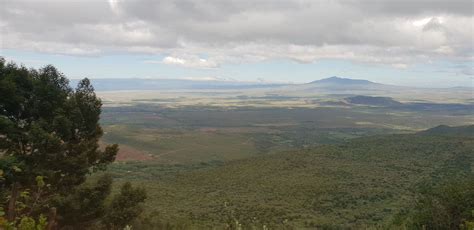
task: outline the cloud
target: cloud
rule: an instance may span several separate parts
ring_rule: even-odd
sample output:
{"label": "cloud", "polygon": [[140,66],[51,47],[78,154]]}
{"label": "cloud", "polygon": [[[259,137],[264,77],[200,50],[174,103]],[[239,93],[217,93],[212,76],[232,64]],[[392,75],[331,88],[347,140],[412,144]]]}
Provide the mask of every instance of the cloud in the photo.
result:
{"label": "cloud", "polygon": [[238,80],[232,78],[216,76],[210,76],[206,77],[190,77],[180,78],[185,80],[202,81],[225,81],[234,82],[238,82]]}
{"label": "cloud", "polygon": [[204,59],[205,58],[200,58],[197,56],[189,56],[182,58],[170,56],[163,58],[163,63],[165,64],[176,65],[193,68],[214,68],[218,67],[218,64],[210,60]]}
{"label": "cloud", "polygon": [[202,58],[198,56],[194,55],[186,55],[181,57],[169,56],[165,57],[162,61],[150,60],[145,61],[145,63],[154,64],[158,64],[156,63],[163,64],[174,65],[186,67],[191,68],[200,68],[202,69],[217,68],[219,65],[215,62],[211,60]]}
{"label": "cloud", "polygon": [[445,66],[444,68],[440,69],[439,69],[435,72],[443,73],[447,73],[455,75],[462,75],[473,76],[474,74],[474,67],[471,63],[473,62],[467,62],[465,63],[460,63],[458,64]]}
{"label": "cloud", "polygon": [[[0,29],[2,33],[2,48],[74,55],[105,55],[118,52],[170,55],[159,62],[191,68],[216,68],[224,63],[252,62],[278,58],[288,59],[303,63],[309,63],[322,59],[341,59],[367,63],[382,64],[398,68],[405,68],[415,63],[439,60],[450,61],[474,60],[472,2],[463,0],[444,1],[440,0],[378,0],[352,0],[318,1],[297,0],[279,1],[262,0],[252,1],[230,0],[211,0],[207,1],[191,0],[88,0],[82,1],[68,0],[64,1],[48,0],[4,0],[4,7],[0,8]],[[200,58],[204,53],[206,58]]]}
{"label": "cloud", "polygon": [[391,65],[393,67],[399,69],[405,69],[409,67],[407,64],[399,63],[395,63]]}
{"label": "cloud", "polygon": [[462,75],[463,74],[473,76],[474,74],[474,67],[467,67],[461,70]]}

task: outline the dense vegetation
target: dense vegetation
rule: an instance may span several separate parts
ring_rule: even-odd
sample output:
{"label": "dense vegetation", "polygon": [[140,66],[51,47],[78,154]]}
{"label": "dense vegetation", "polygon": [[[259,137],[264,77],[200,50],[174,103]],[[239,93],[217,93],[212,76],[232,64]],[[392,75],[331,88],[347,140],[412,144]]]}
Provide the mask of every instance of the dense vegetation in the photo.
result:
{"label": "dense vegetation", "polygon": [[118,145],[109,145],[103,149],[99,149],[99,139],[104,134],[98,123],[102,105],[88,79],[80,81],[76,89],[71,89],[66,78],[54,66],[47,66],[39,70],[29,69],[8,63],[2,58],[0,64],[0,229],[58,229],[108,228],[109,229],[122,228],[140,214],[139,204],[147,197],[142,189],[134,188],[126,182],[119,193],[106,202],[112,187],[112,177],[104,175],[95,181],[84,183],[91,173],[105,169],[107,165],[114,161],[118,149]]}
{"label": "dense vegetation", "polygon": [[419,189],[419,193],[411,210],[400,212],[395,218],[394,224],[397,226],[406,226],[411,229],[464,229],[469,230],[474,228],[474,178],[472,175],[460,179],[458,178],[440,183],[440,184],[428,186],[423,186]]}
{"label": "dense vegetation", "polygon": [[[146,206],[148,216],[146,222],[184,224],[204,229],[213,227],[224,228],[238,223],[245,228],[255,227],[284,228],[328,228],[337,229],[344,228],[391,227],[411,226],[415,229],[423,225],[428,226],[439,217],[426,216],[427,202],[422,200],[436,198],[441,195],[442,202],[430,202],[437,205],[435,210],[445,210],[445,216],[451,216],[451,207],[459,207],[457,220],[451,222],[457,226],[473,219],[470,212],[474,209],[470,186],[473,186],[474,148],[474,136],[445,135],[432,131],[430,135],[418,134],[388,135],[355,139],[345,144],[334,146],[323,146],[307,150],[285,152],[225,163],[196,166],[161,166],[156,164],[130,163],[123,163],[112,168],[115,177],[130,180],[142,181],[152,196],[160,199],[150,199]],[[461,193],[449,193],[442,189],[442,184],[450,180],[459,182],[455,190]],[[474,130],[472,126],[461,130]],[[439,224],[437,229],[442,229],[443,223]],[[434,195],[425,192],[432,191]]]}

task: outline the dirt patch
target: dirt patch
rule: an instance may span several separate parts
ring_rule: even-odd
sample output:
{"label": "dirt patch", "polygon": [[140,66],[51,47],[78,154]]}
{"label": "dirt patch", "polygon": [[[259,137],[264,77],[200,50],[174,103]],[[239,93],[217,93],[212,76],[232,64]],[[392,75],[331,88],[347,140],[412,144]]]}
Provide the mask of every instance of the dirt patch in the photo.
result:
{"label": "dirt patch", "polygon": [[[119,145],[119,151],[116,157],[116,161],[145,161],[153,159],[153,156],[143,151],[138,150],[132,147],[125,145]],[[106,143],[101,143],[101,147],[105,147]]]}
{"label": "dirt patch", "polygon": [[153,157],[149,154],[147,153],[128,146],[122,145],[119,146],[119,151],[116,157],[116,161],[144,161],[153,159]]}

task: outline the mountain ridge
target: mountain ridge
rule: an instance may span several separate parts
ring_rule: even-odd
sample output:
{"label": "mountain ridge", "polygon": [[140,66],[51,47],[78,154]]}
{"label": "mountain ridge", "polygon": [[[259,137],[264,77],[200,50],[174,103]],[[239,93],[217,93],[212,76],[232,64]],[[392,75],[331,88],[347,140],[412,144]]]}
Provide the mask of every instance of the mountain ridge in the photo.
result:
{"label": "mountain ridge", "polygon": [[305,84],[330,84],[349,85],[381,85],[383,84],[373,82],[368,80],[362,79],[355,79],[333,76],[331,77],[325,78],[307,83]]}
{"label": "mountain ridge", "polygon": [[[238,81],[222,79],[202,80],[204,79],[164,79],[142,78],[96,78],[90,79],[96,90],[101,91],[141,90],[196,90],[239,89],[243,90],[247,89],[266,88],[277,89],[283,87],[291,87],[297,89],[312,89],[310,88],[321,89],[326,88],[330,90],[349,90],[353,89],[358,90],[379,90],[415,89],[415,87],[392,85],[374,82],[363,79],[355,79],[333,76],[305,83],[289,83],[267,82]],[[449,88],[441,88],[447,90],[452,90],[456,89],[463,90],[468,90],[473,89],[468,87],[451,87]],[[73,88],[76,86],[80,79],[71,79],[70,84]],[[420,89],[436,89],[434,88],[417,88]]]}

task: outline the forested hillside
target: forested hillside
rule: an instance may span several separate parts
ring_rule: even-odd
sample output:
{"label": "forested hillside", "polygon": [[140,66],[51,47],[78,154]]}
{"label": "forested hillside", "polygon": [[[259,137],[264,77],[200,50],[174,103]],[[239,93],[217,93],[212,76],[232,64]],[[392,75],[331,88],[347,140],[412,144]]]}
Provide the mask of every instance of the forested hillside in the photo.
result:
{"label": "forested hillside", "polygon": [[[169,171],[150,175],[142,172],[150,171],[147,167],[137,168],[130,164],[127,173],[118,172],[115,176],[142,181],[155,199],[151,199],[147,206],[148,213],[154,213],[149,219],[163,223],[167,222],[189,226],[199,226],[203,228],[232,226],[237,222],[246,228],[266,226],[272,228],[319,228],[328,229],[400,226],[412,223],[410,218],[421,189],[451,181],[472,179],[474,163],[474,136],[449,136],[429,135],[422,134],[389,135],[360,138],[338,146],[325,146],[307,150],[286,152],[231,162],[208,169],[196,169],[170,176]],[[470,210],[474,210],[473,197],[465,197],[460,202],[466,205],[463,218],[471,218]],[[472,126],[461,128],[472,130]],[[468,180],[471,187],[473,181]]]}

